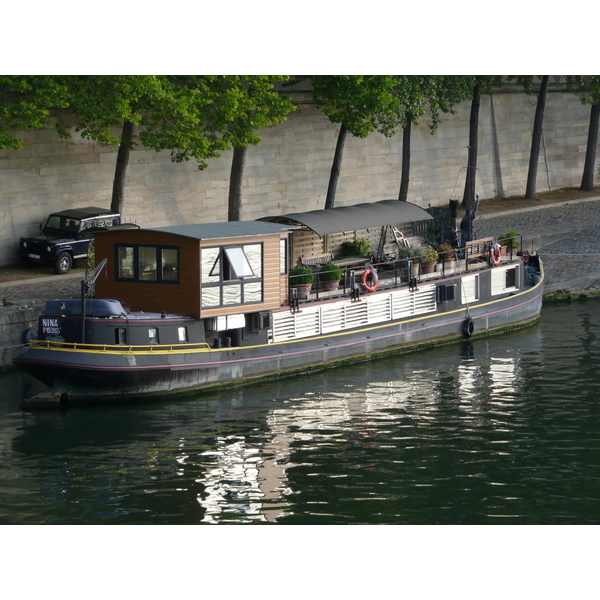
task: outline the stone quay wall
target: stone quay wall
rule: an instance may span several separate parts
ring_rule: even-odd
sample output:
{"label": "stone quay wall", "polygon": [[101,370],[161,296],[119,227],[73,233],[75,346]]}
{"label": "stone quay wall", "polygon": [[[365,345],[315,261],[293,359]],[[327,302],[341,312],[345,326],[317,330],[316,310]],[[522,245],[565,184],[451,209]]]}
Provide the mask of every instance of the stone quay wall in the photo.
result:
{"label": "stone quay wall", "polygon": [[[52,128],[21,133],[26,147],[17,151],[0,150],[0,265],[16,263],[18,238],[38,232],[38,224],[52,211],[91,205],[109,207],[117,149],[80,139],[74,132],[71,140],[61,140]],[[249,221],[267,215],[323,208],[339,127],[329,122],[312,101],[308,93],[296,93],[298,108],[284,123],[261,131],[262,144],[248,149],[243,189],[244,199],[242,218]],[[210,161],[207,170],[199,171],[195,162],[171,163],[169,153],[140,149],[133,150],[127,174],[124,219],[148,227],[227,220],[228,191],[232,151]],[[512,90],[481,97],[477,189],[481,199],[523,194],[525,190],[536,96]],[[461,198],[466,174],[470,103],[465,101],[452,115],[445,115],[436,135],[430,135],[427,117],[412,131],[411,170],[409,200],[424,207],[446,205],[449,198]],[[555,88],[548,94],[544,122],[544,143],[540,155],[537,186],[538,191],[579,185],[583,171],[590,107],[582,105],[577,97]],[[335,204],[341,206],[397,197],[401,175],[402,133],[389,138],[375,132],[366,139],[347,137]]]}

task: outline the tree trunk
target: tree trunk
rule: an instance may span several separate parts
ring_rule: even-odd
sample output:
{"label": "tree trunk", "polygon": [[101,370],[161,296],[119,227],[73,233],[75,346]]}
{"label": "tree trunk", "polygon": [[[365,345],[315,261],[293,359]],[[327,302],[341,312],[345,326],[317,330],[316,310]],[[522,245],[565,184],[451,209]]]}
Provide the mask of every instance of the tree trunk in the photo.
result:
{"label": "tree trunk", "polygon": [[235,147],[233,150],[233,156],[231,169],[229,195],[228,214],[228,221],[237,221],[241,220],[242,199],[242,184],[245,165],[247,147]]}
{"label": "tree trunk", "polygon": [[476,170],[478,150],[478,122],[481,94],[481,88],[477,79],[473,89],[473,96],[471,105],[469,135],[469,150],[468,157],[467,174],[462,204],[463,208],[471,209],[472,204],[475,196],[476,180]]}
{"label": "tree trunk", "polygon": [[329,209],[334,207],[335,201],[336,190],[340,172],[344,147],[347,134],[347,130],[344,124],[342,124],[339,133],[333,162],[330,177],[326,200],[325,209]]}
{"label": "tree trunk", "polygon": [[411,138],[411,133],[412,119],[410,113],[407,112],[406,117],[406,124],[403,129],[402,161],[402,168],[401,181],[398,200],[406,202],[408,193],[409,182],[410,162]]}
{"label": "tree trunk", "polygon": [[536,188],[540,146],[542,135],[543,125],[543,121],[547,92],[549,81],[549,76],[543,76],[537,102],[532,138],[528,175],[527,180],[525,197],[528,199],[534,199],[536,196]]}
{"label": "tree trunk", "polygon": [[111,206],[111,211],[122,214],[124,202],[124,192],[126,173],[128,165],[132,143],[134,126],[132,122],[125,120],[123,126],[120,145],[118,150],[113,187]]}
{"label": "tree trunk", "polygon": [[592,191],[594,187],[594,179],[595,175],[594,170],[596,155],[596,151],[598,136],[600,113],[600,104],[594,104],[591,108],[590,120],[588,134],[585,162],[582,180],[580,189],[586,191]]}

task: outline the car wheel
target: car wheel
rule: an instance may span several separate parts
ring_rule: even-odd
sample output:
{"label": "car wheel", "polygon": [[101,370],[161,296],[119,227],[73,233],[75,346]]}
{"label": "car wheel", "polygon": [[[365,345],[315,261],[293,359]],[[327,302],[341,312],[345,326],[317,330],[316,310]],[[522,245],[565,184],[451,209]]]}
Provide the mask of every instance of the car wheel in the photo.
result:
{"label": "car wheel", "polygon": [[65,274],[69,272],[73,264],[73,259],[68,252],[61,252],[55,260],[54,266],[56,273],[61,274]]}

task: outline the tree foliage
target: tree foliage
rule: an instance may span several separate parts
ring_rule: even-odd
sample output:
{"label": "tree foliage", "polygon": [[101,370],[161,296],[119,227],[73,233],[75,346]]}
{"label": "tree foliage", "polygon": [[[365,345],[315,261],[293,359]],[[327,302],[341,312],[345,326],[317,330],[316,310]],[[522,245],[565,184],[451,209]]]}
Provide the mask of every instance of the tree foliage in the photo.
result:
{"label": "tree foliage", "polygon": [[23,140],[14,132],[39,129],[52,123],[52,109],[66,107],[68,103],[66,89],[62,83],[52,76],[0,76],[0,149],[10,149],[17,150],[23,147]]}
{"label": "tree foliage", "polygon": [[365,138],[372,132],[377,131],[389,137],[394,135],[400,122],[399,118],[401,103],[395,90],[397,81],[395,76],[363,75],[355,76],[345,75],[341,76],[309,76],[312,86],[312,95],[318,106],[332,123],[343,124],[349,133],[356,137]]}
{"label": "tree foliage", "polygon": [[[130,150],[140,146],[160,152],[169,151],[173,162],[195,160],[201,170],[206,168],[208,159],[218,157],[220,153],[233,147],[244,147],[261,143],[255,131],[281,120],[294,108],[291,102],[273,89],[273,81],[283,77],[251,76],[87,76],[67,78],[70,111],[78,118],[74,129],[84,138],[106,144],[119,146],[112,209],[121,211],[124,192],[124,176]],[[65,123],[58,129],[63,136],[70,135]]]}

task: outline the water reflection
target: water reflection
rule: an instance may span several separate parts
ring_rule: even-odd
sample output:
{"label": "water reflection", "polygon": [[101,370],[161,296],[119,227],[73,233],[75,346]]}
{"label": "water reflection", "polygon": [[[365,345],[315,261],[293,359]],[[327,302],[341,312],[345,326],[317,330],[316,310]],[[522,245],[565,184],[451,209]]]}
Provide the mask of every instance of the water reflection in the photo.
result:
{"label": "water reflection", "polygon": [[[205,471],[200,481],[206,489],[197,497],[204,510],[203,522],[285,521],[294,511],[294,495],[301,492],[294,480],[296,472],[304,471],[306,477],[320,478],[319,462],[300,459],[329,450],[343,469],[328,474],[330,480],[349,478],[347,459],[349,440],[362,448],[404,450],[425,434],[430,441],[439,435],[449,436],[448,407],[455,407],[472,428],[499,423],[493,411],[507,407],[518,394],[521,381],[519,363],[522,358],[512,356],[477,364],[470,356],[456,366],[456,360],[438,361],[439,370],[397,368],[394,361],[384,361],[378,366],[362,366],[360,376],[347,369],[338,373],[345,384],[332,386],[328,378],[318,377],[296,381],[294,387],[303,393],[287,398],[283,406],[277,405],[268,411],[265,418],[267,429],[260,441],[239,434],[217,437],[214,447],[201,454]],[[399,371],[400,378],[378,381],[373,379],[391,371]],[[316,384],[324,388],[320,395],[310,391]],[[418,486],[432,486],[431,482],[412,482]],[[432,425],[437,422],[443,429],[442,433]],[[430,427],[426,434],[422,429],[426,423]],[[415,436],[415,429],[422,431]]]}
{"label": "water reflection", "polygon": [[15,402],[3,404],[0,416],[0,523],[312,523],[587,523],[600,521],[596,508],[600,493],[600,407],[597,402],[600,386],[594,368],[598,361],[597,334],[600,312],[583,306],[571,311],[552,310],[548,325],[516,333],[343,368],[319,374],[181,401],[70,410],[63,412],[22,413]]}

